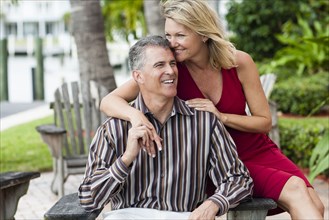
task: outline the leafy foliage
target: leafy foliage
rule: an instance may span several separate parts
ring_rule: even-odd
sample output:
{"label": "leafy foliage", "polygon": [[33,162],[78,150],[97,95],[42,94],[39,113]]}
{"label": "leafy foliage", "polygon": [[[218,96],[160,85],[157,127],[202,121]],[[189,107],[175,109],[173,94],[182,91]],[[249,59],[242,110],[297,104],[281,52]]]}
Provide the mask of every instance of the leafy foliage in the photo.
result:
{"label": "leafy foliage", "polygon": [[[280,142],[281,149],[284,154],[300,167],[307,168],[309,167],[310,159],[314,148],[318,144],[322,137],[324,137],[325,133],[329,131],[329,117],[324,118],[279,118]],[[326,147],[328,148],[328,144]]]}
{"label": "leafy foliage", "polygon": [[289,21],[283,25],[283,33],[276,35],[278,40],[286,46],[279,50],[272,61],[263,67],[262,71],[269,72],[276,72],[278,67],[287,68],[294,71],[289,74],[300,76],[308,74],[313,74],[325,71],[329,71],[329,57],[327,56],[329,52],[329,23],[325,24],[317,21],[313,22],[313,27],[305,20],[298,16],[298,24],[295,24]]}
{"label": "leafy foliage", "polygon": [[313,150],[309,164],[310,170],[309,178],[310,182],[313,182],[314,178],[321,173],[329,170],[329,132],[326,132],[326,133],[321,139]]}
{"label": "leafy foliage", "polygon": [[[129,38],[132,37],[135,39],[140,35],[145,35],[146,31],[146,27],[144,15],[143,10],[143,0],[136,0],[132,1],[128,0],[104,0],[102,9],[103,11],[106,32],[106,36],[107,36],[109,40],[113,41],[116,37],[126,39],[129,43]],[[142,31],[142,33],[138,33],[138,29]]]}
{"label": "leafy foliage", "polygon": [[237,48],[248,52],[256,60],[261,60],[265,58],[269,58],[273,56],[277,50],[281,49],[283,45],[275,38],[275,34],[281,33],[282,25],[289,20],[296,22],[296,14],[299,10],[299,4],[308,0],[288,1],[284,0],[266,1],[255,1],[245,0],[241,1],[233,0],[228,3],[229,9],[226,18],[228,22],[228,27],[235,35],[231,40],[235,43]]}
{"label": "leafy foliage", "polygon": [[305,116],[311,114],[309,113],[315,114],[319,112],[322,106],[329,104],[328,96],[329,86],[329,77],[328,73],[325,72],[307,77],[291,77],[283,81],[283,80],[275,84],[274,88],[271,94],[271,100],[275,101],[278,105],[278,110],[279,110],[285,113],[290,113]]}

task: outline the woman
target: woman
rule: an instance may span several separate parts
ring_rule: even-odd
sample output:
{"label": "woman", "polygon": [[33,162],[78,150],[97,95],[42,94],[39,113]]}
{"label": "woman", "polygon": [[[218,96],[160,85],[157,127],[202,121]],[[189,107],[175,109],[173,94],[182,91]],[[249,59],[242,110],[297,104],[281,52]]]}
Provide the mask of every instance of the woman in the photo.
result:
{"label": "woman", "polygon": [[[288,158],[284,156],[271,139],[265,134],[271,130],[271,116],[268,104],[262,88],[256,66],[252,59],[247,53],[236,50],[231,43],[224,38],[223,31],[218,22],[218,18],[215,12],[202,0],[169,0],[162,3],[163,14],[166,19],[165,28],[166,37],[170,42],[178,62],[179,77],[178,88],[178,95],[181,99],[188,100],[189,107],[212,112],[223,122],[236,144],[240,158],[248,168],[254,181],[254,197],[265,197],[274,199],[281,209],[270,214],[282,213],[282,209],[290,213],[292,219],[323,219],[324,211],[324,206],[316,193],[301,171]],[[159,138],[155,133],[153,127],[143,114],[128,106],[128,102],[134,100],[139,91],[135,82],[130,80],[104,98],[101,104],[101,110],[109,115],[129,120],[134,124],[145,124],[150,128],[151,139],[156,141],[158,148],[162,148]],[[155,150],[151,142],[144,143],[147,151],[152,155]],[[253,116],[247,116],[244,109],[247,102]]]}

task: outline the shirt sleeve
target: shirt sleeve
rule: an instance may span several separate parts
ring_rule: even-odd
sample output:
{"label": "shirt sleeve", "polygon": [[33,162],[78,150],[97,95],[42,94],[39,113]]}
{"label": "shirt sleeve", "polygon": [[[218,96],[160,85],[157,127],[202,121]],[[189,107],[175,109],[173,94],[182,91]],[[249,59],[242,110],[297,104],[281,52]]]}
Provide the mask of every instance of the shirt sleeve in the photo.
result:
{"label": "shirt sleeve", "polygon": [[243,199],[252,195],[253,187],[253,182],[248,170],[239,158],[237,152],[235,144],[232,138],[223,125],[219,120],[216,120],[213,131],[212,132],[210,154],[210,164],[211,164],[209,172],[210,177],[216,187],[215,193],[211,196],[208,199],[216,203],[219,207],[219,216],[227,213],[230,207],[238,204]]}
{"label": "shirt sleeve", "polygon": [[81,206],[87,211],[93,211],[104,207],[108,203],[109,203],[112,197],[121,191],[124,182],[129,173],[129,168],[122,162],[121,157],[117,157],[113,141],[107,131],[104,123],[103,125],[99,127],[90,146],[88,160],[84,177],[79,189],[79,198]]}

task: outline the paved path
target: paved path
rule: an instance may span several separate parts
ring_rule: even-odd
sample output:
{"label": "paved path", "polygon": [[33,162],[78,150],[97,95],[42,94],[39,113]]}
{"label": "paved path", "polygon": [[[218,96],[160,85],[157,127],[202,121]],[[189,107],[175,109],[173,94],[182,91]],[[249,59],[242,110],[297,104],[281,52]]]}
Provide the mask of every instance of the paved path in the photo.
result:
{"label": "paved path", "polygon": [[0,105],[0,116],[1,114],[0,123],[0,131],[2,131],[9,128],[20,124],[25,123],[41,118],[48,116],[53,114],[53,111],[49,108],[49,104],[45,102],[20,103],[15,103],[1,102]]}

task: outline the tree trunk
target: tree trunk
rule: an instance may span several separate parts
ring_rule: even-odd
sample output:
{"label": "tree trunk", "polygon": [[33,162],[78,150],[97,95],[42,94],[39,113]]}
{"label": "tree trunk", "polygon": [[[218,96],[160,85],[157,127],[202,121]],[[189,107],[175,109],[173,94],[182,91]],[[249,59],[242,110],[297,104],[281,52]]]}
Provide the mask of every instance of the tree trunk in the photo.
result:
{"label": "tree trunk", "polygon": [[159,35],[164,36],[164,18],[161,16],[159,3],[160,3],[161,0],[144,0],[144,13],[146,20],[148,32],[148,34],[153,35]]}
{"label": "tree trunk", "polygon": [[110,91],[116,88],[116,84],[112,67],[109,60],[104,31],[104,21],[101,10],[100,1],[98,0],[70,0],[71,6],[72,31],[77,48],[78,57],[80,73],[80,80],[86,82],[89,80],[94,80],[100,84],[103,85]]}

